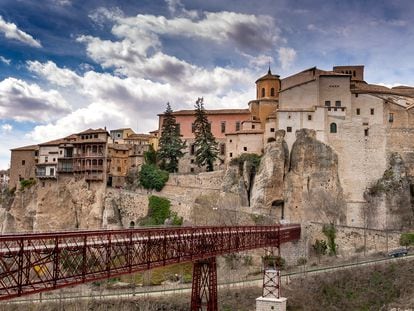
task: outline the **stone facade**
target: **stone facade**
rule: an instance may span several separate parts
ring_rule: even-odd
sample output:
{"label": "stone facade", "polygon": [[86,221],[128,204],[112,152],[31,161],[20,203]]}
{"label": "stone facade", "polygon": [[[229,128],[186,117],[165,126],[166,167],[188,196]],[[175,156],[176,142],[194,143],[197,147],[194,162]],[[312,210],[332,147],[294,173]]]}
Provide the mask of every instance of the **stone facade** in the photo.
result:
{"label": "stone facade", "polygon": [[24,179],[35,179],[35,170],[37,161],[38,153],[38,145],[33,145],[31,146],[22,147],[11,150],[11,161],[10,174],[9,187],[10,189],[19,187],[19,182]]}

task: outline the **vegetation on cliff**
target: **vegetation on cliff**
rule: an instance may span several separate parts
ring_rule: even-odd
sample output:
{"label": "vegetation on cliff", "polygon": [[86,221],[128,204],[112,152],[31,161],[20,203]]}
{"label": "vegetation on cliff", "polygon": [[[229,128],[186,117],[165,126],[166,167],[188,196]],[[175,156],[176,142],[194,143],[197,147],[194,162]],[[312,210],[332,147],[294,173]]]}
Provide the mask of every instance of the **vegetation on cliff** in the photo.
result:
{"label": "vegetation on cliff", "polygon": [[165,198],[153,195],[149,197],[148,212],[147,216],[140,221],[140,225],[145,226],[151,226],[164,225],[168,219],[170,225],[178,226],[182,225],[183,218],[178,216],[175,212],[171,211],[171,201]]}
{"label": "vegetation on cliff", "polygon": [[161,191],[167,181],[168,181],[169,177],[169,173],[166,171],[162,170],[156,166],[152,164],[143,164],[140,171],[139,176],[140,185],[146,189],[150,189],[150,190],[154,189],[158,191]]}

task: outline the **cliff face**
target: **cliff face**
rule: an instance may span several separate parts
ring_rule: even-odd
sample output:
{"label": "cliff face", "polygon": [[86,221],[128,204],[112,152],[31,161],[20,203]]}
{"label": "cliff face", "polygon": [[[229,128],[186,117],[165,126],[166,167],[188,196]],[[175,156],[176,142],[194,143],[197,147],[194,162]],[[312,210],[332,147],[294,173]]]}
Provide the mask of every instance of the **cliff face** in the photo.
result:
{"label": "cliff face", "polygon": [[400,230],[401,229],[414,227],[414,211],[412,187],[409,177],[407,173],[408,169],[400,154],[398,153],[392,153],[389,157],[388,166],[382,177],[370,186],[365,193],[365,198],[367,203],[364,212],[367,226],[370,227],[394,229]]}
{"label": "cliff face", "polygon": [[250,204],[252,208],[257,209],[264,209],[262,208],[270,209],[272,205],[276,205],[284,201],[284,179],[288,170],[289,160],[289,152],[287,144],[284,139],[285,133],[284,129],[276,132],[276,140],[268,143],[265,147],[263,155],[260,162],[260,165],[254,178],[254,183],[251,196]]}
{"label": "cliff face", "polygon": [[56,230],[63,229],[67,230],[81,228],[97,228],[101,227],[103,210],[103,201],[105,190],[105,185],[92,183],[89,185],[83,180],[76,181],[75,179],[71,178],[60,177],[59,181],[40,181],[36,185],[22,191],[18,191],[14,201],[9,211],[4,212],[2,232],[23,231]]}
{"label": "cliff face", "polygon": [[289,170],[286,176],[284,196],[285,202],[286,218],[292,222],[315,221],[326,222],[343,223],[346,221],[345,210],[345,203],[343,199],[343,194],[338,175],[338,158],[332,148],[316,139],[316,134],[314,130],[303,129],[296,132],[296,140],[292,147],[290,158],[290,163]]}

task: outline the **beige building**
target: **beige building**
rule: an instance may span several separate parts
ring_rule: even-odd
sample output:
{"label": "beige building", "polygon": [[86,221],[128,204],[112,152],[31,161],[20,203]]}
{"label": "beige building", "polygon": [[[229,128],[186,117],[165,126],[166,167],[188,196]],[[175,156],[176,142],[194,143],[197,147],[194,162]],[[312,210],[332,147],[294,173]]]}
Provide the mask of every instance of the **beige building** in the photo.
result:
{"label": "beige building", "polygon": [[21,180],[28,179],[35,179],[35,171],[36,165],[38,158],[38,149],[39,149],[37,145],[31,145],[29,146],[21,147],[19,148],[11,149],[11,162],[10,173],[9,188],[19,188],[19,184]]}

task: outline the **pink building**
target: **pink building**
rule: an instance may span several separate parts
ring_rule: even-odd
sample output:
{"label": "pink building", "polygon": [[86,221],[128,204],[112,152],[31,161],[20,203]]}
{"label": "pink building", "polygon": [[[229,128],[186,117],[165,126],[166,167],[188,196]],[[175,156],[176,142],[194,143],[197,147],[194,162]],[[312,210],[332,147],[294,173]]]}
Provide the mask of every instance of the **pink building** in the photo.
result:
{"label": "pink building", "polygon": [[[212,133],[219,144],[220,154],[220,161],[217,162],[217,169],[224,161],[226,150],[226,134],[240,130],[243,122],[251,119],[251,114],[249,109],[221,109],[219,110],[206,110],[207,116],[211,126]],[[179,172],[198,172],[202,170],[193,162],[195,162],[194,149],[193,143],[194,139],[194,123],[195,119],[194,110],[182,110],[178,111],[174,111],[173,113],[180,128],[182,139],[187,141],[187,147],[186,154],[180,161]],[[159,136],[160,138],[164,116],[164,114],[159,114]]]}

